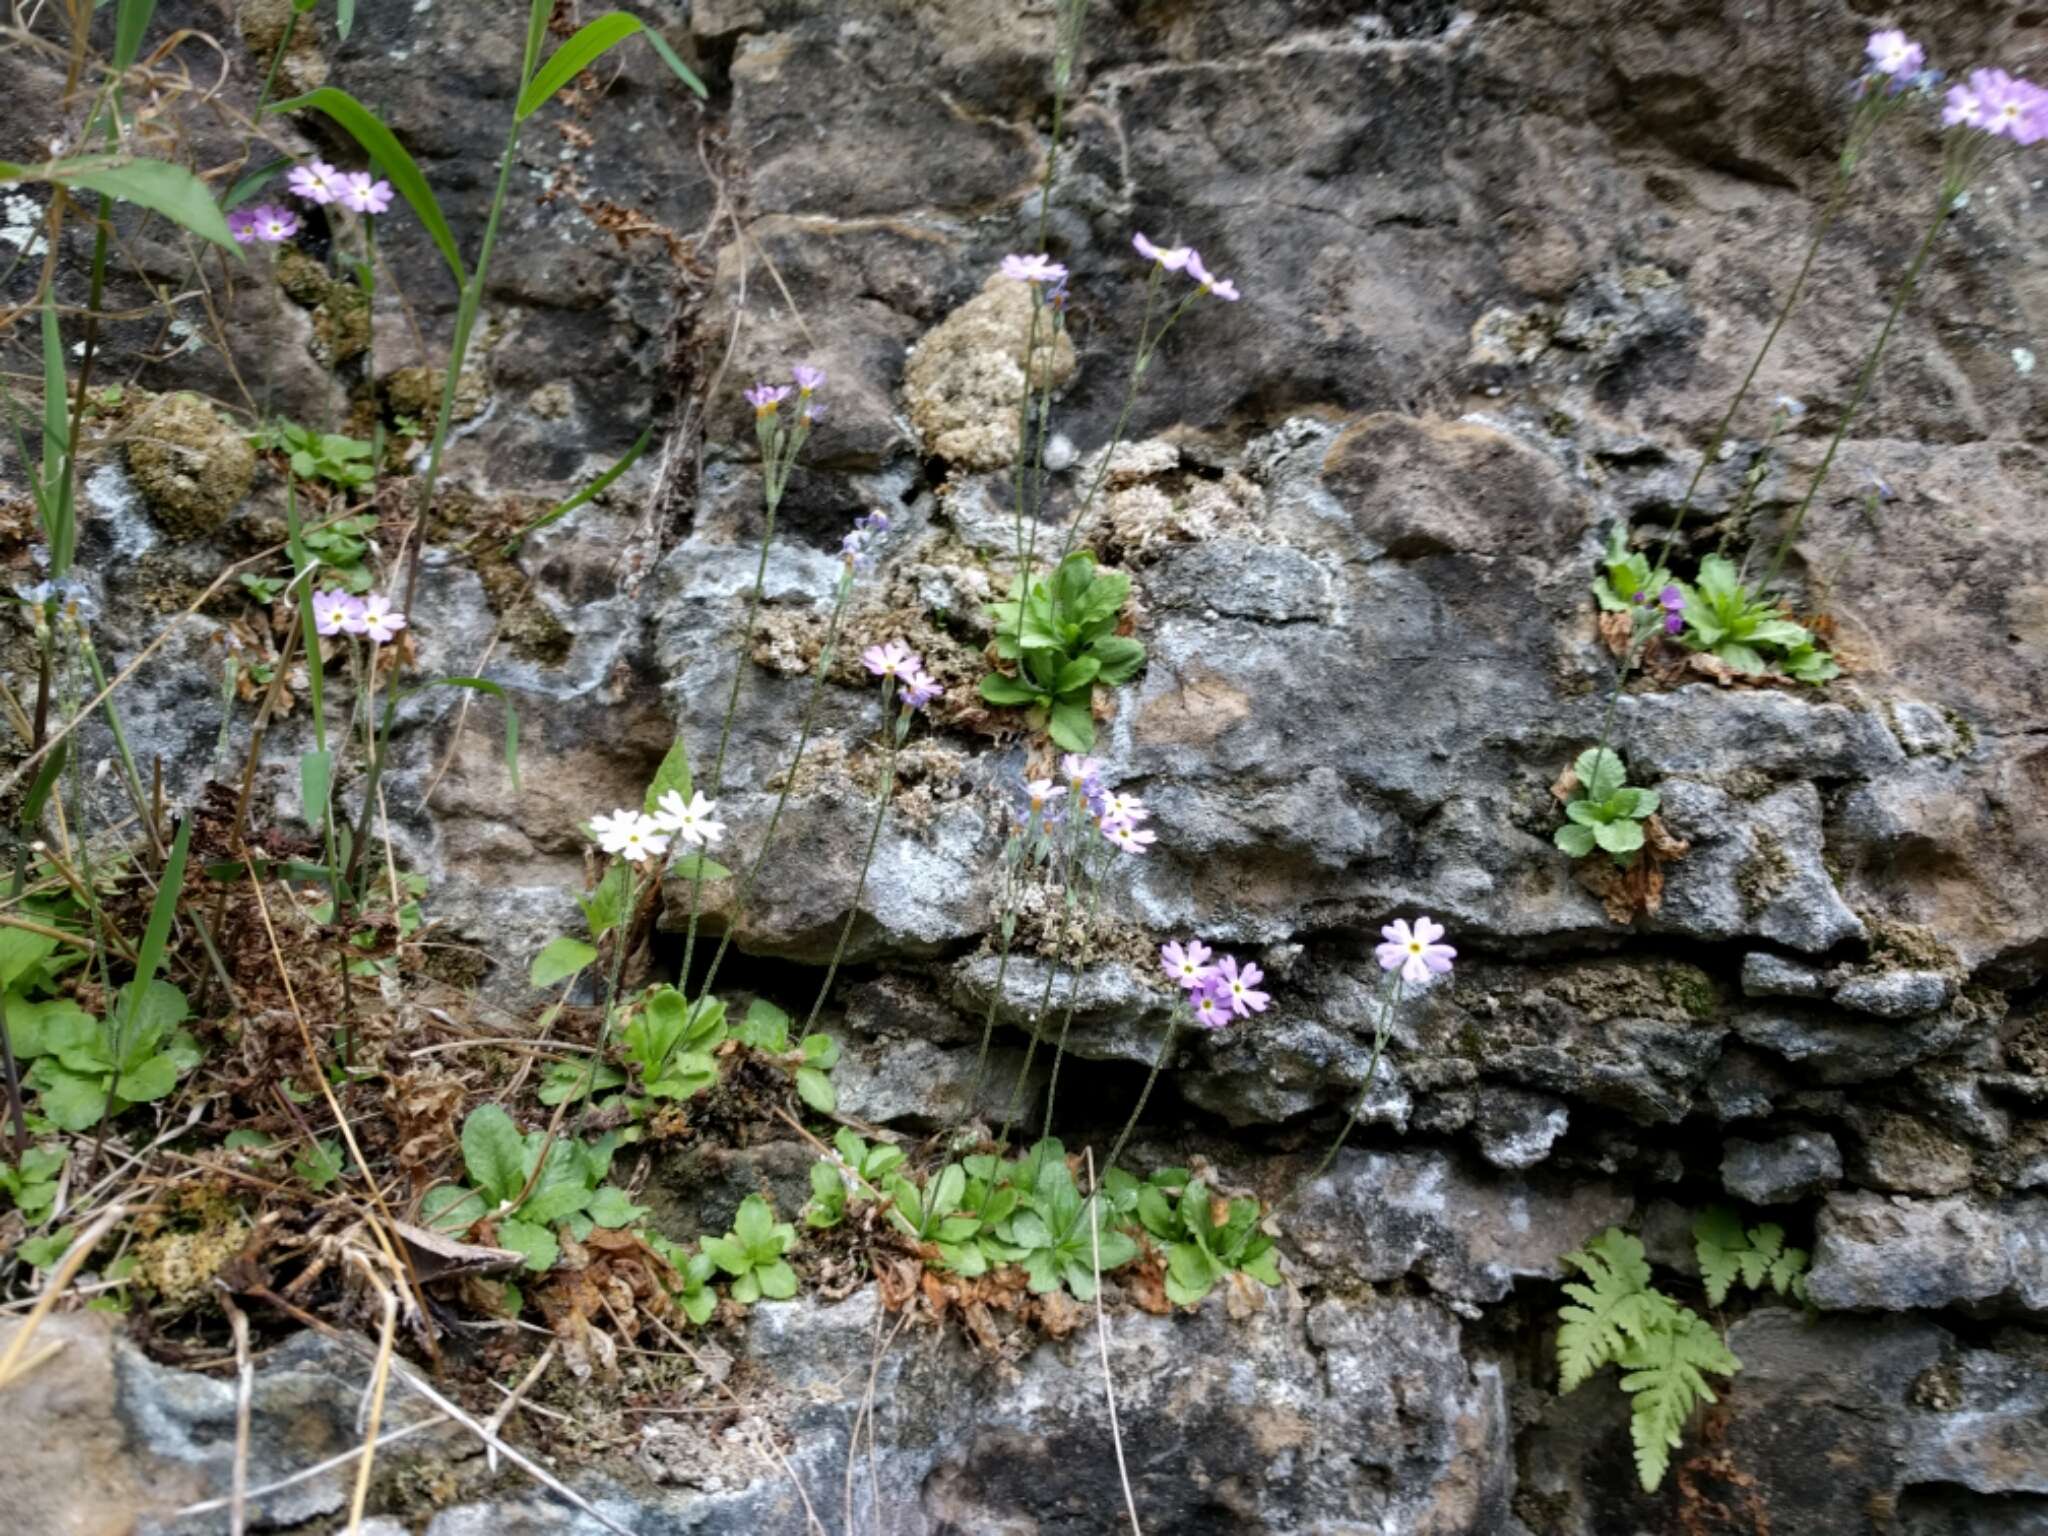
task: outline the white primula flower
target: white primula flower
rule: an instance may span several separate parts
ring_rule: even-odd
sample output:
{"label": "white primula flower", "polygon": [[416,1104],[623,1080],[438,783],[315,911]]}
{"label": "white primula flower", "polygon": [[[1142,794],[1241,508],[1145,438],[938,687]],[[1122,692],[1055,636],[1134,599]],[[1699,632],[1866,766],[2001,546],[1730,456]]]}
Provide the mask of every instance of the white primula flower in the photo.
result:
{"label": "white primula flower", "polygon": [[670,839],[655,820],[639,812],[621,808],[609,815],[592,817],[591,828],[603,850],[609,854],[618,854],[635,863],[665,853]]}
{"label": "white primula flower", "polygon": [[707,799],[701,791],[695,791],[686,805],[679,791],[669,790],[662,795],[657,804],[657,824],[664,830],[674,834],[685,846],[713,848],[725,833],[724,823],[713,818],[717,803]]}

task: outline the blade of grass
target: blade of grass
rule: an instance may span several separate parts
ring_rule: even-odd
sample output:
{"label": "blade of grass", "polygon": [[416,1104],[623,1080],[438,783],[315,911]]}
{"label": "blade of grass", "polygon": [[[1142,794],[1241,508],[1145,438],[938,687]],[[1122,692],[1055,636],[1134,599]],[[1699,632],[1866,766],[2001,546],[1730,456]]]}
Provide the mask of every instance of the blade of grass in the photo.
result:
{"label": "blade of grass", "polygon": [[637,34],[645,34],[669,69],[701,98],[709,97],[705,85],[688,69],[660,37],[635,16],[613,11],[588,23],[560,45],[526,85],[515,108],[516,119],[523,122],[608,49]]}

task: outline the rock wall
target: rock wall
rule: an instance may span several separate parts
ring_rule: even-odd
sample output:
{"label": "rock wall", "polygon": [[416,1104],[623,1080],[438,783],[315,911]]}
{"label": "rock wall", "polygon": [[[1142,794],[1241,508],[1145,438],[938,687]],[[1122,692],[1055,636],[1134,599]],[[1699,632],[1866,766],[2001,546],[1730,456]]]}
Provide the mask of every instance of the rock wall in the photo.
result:
{"label": "rock wall", "polygon": [[[1552,781],[1599,733],[1609,675],[1587,588],[1610,528],[1667,522],[1815,227],[1868,18],[1846,9],[1547,0],[1492,6],[1119,2],[1092,10],[1047,223],[1075,295],[1054,502],[1069,501],[1120,407],[1145,277],[1129,233],[1193,242],[1247,297],[1191,311],[1153,364],[1088,542],[1132,573],[1149,666],[1101,725],[1103,756],[1155,809],[1160,843],[1107,894],[1076,1001],[1070,1143],[1119,1123],[1173,1005],[1149,952],[1188,930],[1256,956],[1273,978],[1273,1010],[1177,1052],[1138,1149],[1278,1198],[1324,1146],[1368,1068],[1380,923],[1422,909],[1450,926],[1457,975],[1403,1002],[1355,1144],[1283,1222],[1287,1286],[1167,1319],[1114,1311],[1109,1351],[1134,1495],[1147,1529],[1192,1533],[2048,1532],[2048,898],[2048,474],[2033,353],[2048,306],[2030,162],[1991,173],[1945,235],[1789,569],[1833,620],[1846,675],[1822,688],[1639,687],[1621,700],[1614,738],[1686,842],[1655,914],[1618,924],[1553,845]],[[445,937],[488,955],[485,990],[508,1001],[585,876],[574,821],[636,796],[676,729],[705,751],[730,684],[760,528],[758,470],[739,385],[803,359],[828,368],[830,412],[784,502],[722,802],[738,847],[760,835],[829,608],[839,534],[863,511],[895,519],[849,619],[854,645],[905,634],[950,689],[885,829],[834,1013],[848,1111],[915,1131],[964,1106],[996,967],[987,940],[1003,797],[1027,753],[971,702],[986,601],[1012,559],[1007,434],[971,430],[1018,368],[987,275],[1035,238],[1050,112],[1051,9],[965,1],[707,0],[638,6],[714,84],[701,109],[643,52],[622,48],[573,102],[534,119],[487,293],[479,407],[450,452],[448,530],[430,547],[415,629],[428,671],[490,672],[522,700],[526,789],[509,794],[483,707],[414,703],[390,805]],[[1124,1520],[1091,1331],[999,1355],[914,1327],[881,1358],[853,1528],[910,1533],[1113,1532]],[[1743,1369],[1654,1498],[1636,1490],[1612,1380],[1557,1398],[1549,1335],[1563,1252],[1616,1223],[1685,1275],[1689,1212],[1733,1197],[1812,1248],[1811,1316],[1774,1300],[1724,1314]],[[873,1288],[763,1307],[724,1341],[745,1415],[624,1421],[613,1472],[585,1480],[636,1531],[800,1531],[805,1517],[773,1443],[833,1529],[880,1315]],[[1744,538],[1767,544],[1806,487],[1934,197],[1936,131],[1921,113],[1886,129],[1682,536],[1682,559],[1720,539],[1774,395],[1808,407],[1770,458]],[[447,1],[365,8],[345,46],[315,27],[292,63],[364,94],[419,156],[461,232],[479,228],[518,60],[505,16]],[[737,920],[736,984],[802,1001],[852,900],[873,766],[873,702],[845,663],[756,901]],[[197,584],[278,511],[265,479],[213,543],[173,543],[118,460],[86,484],[106,627],[133,651],[159,592]],[[571,1529],[523,1486],[488,1478],[453,1445],[436,1494],[391,1506],[429,1536]],[[327,398],[316,313],[246,285],[229,298],[256,367],[309,419]],[[131,729],[193,788],[220,729],[207,672],[159,667],[133,693]],[[528,542],[511,576],[458,551],[457,530],[542,509],[616,457],[652,421],[660,448],[601,499]],[[1905,19],[1941,66],[2048,67],[2035,21],[1957,5]],[[795,1145],[717,1154],[673,1181],[684,1227],[765,1186],[793,1209],[807,1159]],[[386,250],[430,342],[446,341],[455,299],[422,235],[394,217]],[[135,1367],[118,1399],[135,1453],[176,1457],[155,1375]],[[226,359],[202,346],[138,371],[148,388],[231,395]],[[1024,953],[995,997],[1012,1063],[1049,962]],[[373,315],[375,371],[417,363],[403,311]],[[8,100],[52,99],[35,61],[0,58]],[[266,790],[288,816],[298,793],[282,748]],[[166,657],[204,661],[207,627],[191,623]],[[1863,513],[1873,475],[1897,497]]]}

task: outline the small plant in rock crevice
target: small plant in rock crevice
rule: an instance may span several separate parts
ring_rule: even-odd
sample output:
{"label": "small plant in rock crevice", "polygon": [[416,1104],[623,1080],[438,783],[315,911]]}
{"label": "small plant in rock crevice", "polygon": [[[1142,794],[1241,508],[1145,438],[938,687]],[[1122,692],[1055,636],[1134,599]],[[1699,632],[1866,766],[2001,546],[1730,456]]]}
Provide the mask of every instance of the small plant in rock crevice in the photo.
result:
{"label": "small plant in rock crevice", "polygon": [[[1732,1378],[1742,1367],[1712,1323],[1651,1284],[1652,1273],[1640,1239],[1611,1227],[1561,1260],[1583,1278],[1563,1285],[1569,1303],[1560,1308],[1556,1348],[1560,1392],[1571,1392],[1610,1363],[1621,1371],[1620,1385],[1631,1403],[1630,1433],[1640,1485],[1648,1493],[1660,1486],[1695,1409],[1719,1400],[1707,1377]],[[1746,1230],[1734,1212],[1718,1205],[1703,1211],[1693,1224],[1695,1253],[1710,1304],[1722,1306],[1736,1282],[1804,1300],[1805,1251],[1785,1246],[1783,1230],[1767,1223]]]}
{"label": "small plant in rock crevice", "polygon": [[1628,868],[1645,844],[1644,822],[1658,811],[1660,801],[1656,790],[1628,787],[1625,767],[1615,752],[1596,748],[1581,753],[1572,766],[1576,784],[1564,806],[1568,822],[1554,833],[1555,845],[1575,858],[1584,858],[1598,849],[1612,856],[1619,868]]}

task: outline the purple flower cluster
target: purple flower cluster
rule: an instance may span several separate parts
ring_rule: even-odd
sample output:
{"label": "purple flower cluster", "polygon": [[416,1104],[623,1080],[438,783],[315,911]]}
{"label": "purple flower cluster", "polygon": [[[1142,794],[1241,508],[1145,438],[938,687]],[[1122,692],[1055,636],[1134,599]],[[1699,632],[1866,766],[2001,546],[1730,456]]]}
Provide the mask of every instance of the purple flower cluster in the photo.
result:
{"label": "purple flower cluster", "polygon": [[1183,991],[1198,1024],[1211,1030],[1222,1029],[1234,1019],[1265,1011],[1271,1001],[1268,993],[1257,989],[1265,974],[1255,963],[1240,964],[1234,956],[1227,954],[1211,965],[1212,950],[1195,938],[1184,944],[1177,941],[1161,946],[1162,969]]}
{"label": "purple flower cluster", "polygon": [[384,214],[392,205],[394,194],[391,184],[366,172],[341,172],[326,162],[315,159],[293,168],[288,177],[290,194],[311,205],[324,206],[337,203],[357,214]]}
{"label": "purple flower cluster", "polygon": [[312,599],[316,630],[322,637],[343,633],[366,636],[375,644],[389,644],[408,623],[404,614],[393,609],[388,597],[374,592],[359,598],[339,589],[315,592]]}
{"label": "purple flower cluster", "polygon": [[1063,264],[1053,261],[1042,254],[1010,254],[1003,258],[999,274],[1010,280],[1033,284],[1051,284],[1061,292],[1069,271]]}
{"label": "purple flower cluster", "polygon": [[1440,942],[1446,930],[1427,916],[1419,916],[1412,926],[1402,918],[1382,927],[1383,942],[1376,947],[1375,956],[1383,971],[1399,970],[1402,980],[1415,984],[1426,982],[1434,975],[1450,973],[1457,951],[1452,947]]}
{"label": "purple flower cluster", "polygon": [[1945,124],[1976,129],[1990,136],[2007,138],[2019,146],[2030,146],[2048,137],[2048,91],[1997,69],[1975,69],[1966,82],[1950,88],[1941,118]]}
{"label": "purple flower cluster", "polygon": [[1235,303],[1241,295],[1231,280],[1216,277],[1207,270],[1197,249],[1190,247],[1160,247],[1141,232],[1133,236],[1133,247],[1143,256],[1170,272],[1185,272],[1198,284],[1201,291]]}
{"label": "purple flower cluster", "polygon": [[[1662,625],[1666,634],[1675,636],[1680,633],[1684,625],[1683,611],[1685,602],[1682,590],[1675,585],[1665,585],[1659,593],[1657,600],[1663,610]],[[1648,600],[1645,592],[1637,591],[1632,596],[1632,602],[1643,605]]]}
{"label": "purple flower cluster", "polygon": [[885,513],[877,511],[857,519],[853,529],[842,539],[841,558],[855,570],[863,570],[872,566],[874,555],[872,545],[875,538],[889,529],[891,521]]}
{"label": "purple flower cluster", "polygon": [[230,234],[240,244],[281,244],[292,238],[302,226],[297,214],[288,208],[269,204],[261,204],[251,209],[237,210],[228,215],[227,222]]}
{"label": "purple flower cluster", "polygon": [[[1142,826],[1151,813],[1138,796],[1109,789],[1103,781],[1103,764],[1096,758],[1070,752],[1062,758],[1059,767],[1066,791],[1080,799],[1103,838],[1124,853],[1141,855],[1157,840],[1156,833]],[[1035,781],[1050,788],[1050,781]]]}
{"label": "purple flower cluster", "polygon": [[825,384],[828,376],[824,370],[801,364],[792,368],[793,386],[761,382],[743,392],[743,398],[754,407],[758,419],[775,415],[780,405],[795,395],[801,421],[806,426],[812,425],[825,414],[825,406],[812,398]]}
{"label": "purple flower cluster", "polygon": [[862,661],[871,674],[883,678],[892,678],[900,685],[902,703],[910,710],[922,710],[934,699],[943,695],[944,689],[924,671],[921,657],[899,639],[871,646],[862,655]]}

